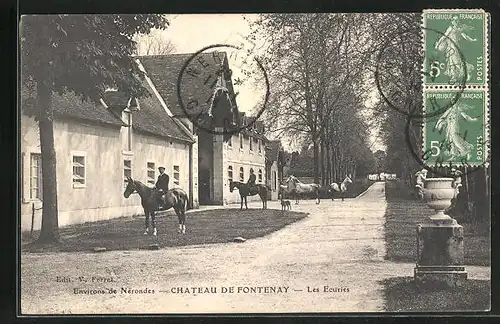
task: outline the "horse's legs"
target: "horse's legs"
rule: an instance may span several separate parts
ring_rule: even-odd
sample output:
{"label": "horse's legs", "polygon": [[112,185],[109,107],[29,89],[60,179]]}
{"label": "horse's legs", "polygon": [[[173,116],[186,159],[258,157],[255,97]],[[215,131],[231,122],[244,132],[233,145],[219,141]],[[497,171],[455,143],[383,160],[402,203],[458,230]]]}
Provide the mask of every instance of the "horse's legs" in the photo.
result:
{"label": "horse's legs", "polygon": [[174,210],[176,214],[178,217],[179,224],[178,225],[178,232],[179,234],[182,233],[182,222],[180,214],[180,208],[178,207],[174,207]]}
{"label": "horse's legs", "polygon": [[149,226],[149,210],[145,209],[144,208],[145,216],[145,230],[144,235],[147,235],[148,234]]}
{"label": "horse's legs", "polygon": [[155,220],[155,211],[153,211],[155,210],[151,211],[151,221],[153,229],[153,235],[156,236],[157,234],[157,230]]}
{"label": "horse's legs", "polygon": [[179,222],[179,233],[185,234],[186,230],[185,222],[185,218],[186,206],[184,202],[181,202],[181,204],[176,210]]}
{"label": "horse's legs", "polygon": [[243,203],[244,197],[240,195],[240,199],[241,203],[240,202],[241,207],[240,205],[240,210],[244,209],[243,208]]}
{"label": "horse's legs", "polygon": [[181,207],[179,218],[179,219],[182,224],[182,229],[181,227],[182,234],[185,234],[186,230],[185,221],[185,211],[184,207]]}
{"label": "horse's legs", "polygon": [[247,196],[244,197],[245,201],[245,208],[248,209],[247,200]]}
{"label": "horse's legs", "polygon": [[318,205],[320,202],[320,198],[319,191],[316,191],[317,203]]}

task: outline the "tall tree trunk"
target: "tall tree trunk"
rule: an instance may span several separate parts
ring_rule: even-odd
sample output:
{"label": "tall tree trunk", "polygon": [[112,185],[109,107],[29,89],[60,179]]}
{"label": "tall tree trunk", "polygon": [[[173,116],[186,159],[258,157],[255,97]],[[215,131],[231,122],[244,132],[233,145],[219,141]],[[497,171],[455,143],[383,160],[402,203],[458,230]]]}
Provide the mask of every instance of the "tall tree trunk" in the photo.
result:
{"label": "tall tree trunk", "polygon": [[325,170],[326,157],[325,152],[325,138],[324,133],[322,130],[320,138],[321,148],[320,158],[321,162],[321,184],[324,188],[325,187],[327,179],[326,173]]}
{"label": "tall tree trunk", "polygon": [[40,243],[51,243],[59,241],[58,220],[57,187],[56,166],[56,155],[54,145],[53,116],[52,101],[52,91],[43,81],[39,81],[37,87],[38,102],[40,111],[39,120],[39,127],[42,163],[42,180],[43,192],[42,196],[43,204],[41,229],[38,241]]}
{"label": "tall tree trunk", "polygon": [[332,179],[333,181],[331,182],[337,182],[338,180],[338,164],[337,153],[337,149],[333,149],[332,147],[333,159],[333,166],[332,170],[333,170]]}
{"label": "tall tree trunk", "polygon": [[326,153],[325,151],[326,158],[326,178],[325,183],[327,187],[331,182],[332,184],[331,177],[331,157],[330,142],[329,138],[328,129],[327,130],[327,140],[325,144]]}
{"label": "tall tree trunk", "polygon": [[313,145],[314,159],[314,183],[319,183],[319,167],[318,163],[319,157],[319,150],[318,139],[316,138],[315,137]]}

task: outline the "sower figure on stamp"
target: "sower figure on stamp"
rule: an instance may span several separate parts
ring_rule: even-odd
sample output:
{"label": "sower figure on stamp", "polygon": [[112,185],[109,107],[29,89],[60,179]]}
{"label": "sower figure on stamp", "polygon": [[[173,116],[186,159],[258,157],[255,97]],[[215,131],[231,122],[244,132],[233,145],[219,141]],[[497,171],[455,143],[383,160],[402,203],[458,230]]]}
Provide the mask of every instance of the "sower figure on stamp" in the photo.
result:
{"label": "sower figure on stamp", "polygon": [[157,190],[157,198],[158,204],[160,208],[163,208],[164,204],[163,195],[168,191],[169,181],[169,177],[165,172],[164,174],[165,168],[163,167],[159,167],[158,169],[160,173],[156,182],[155,187]]}

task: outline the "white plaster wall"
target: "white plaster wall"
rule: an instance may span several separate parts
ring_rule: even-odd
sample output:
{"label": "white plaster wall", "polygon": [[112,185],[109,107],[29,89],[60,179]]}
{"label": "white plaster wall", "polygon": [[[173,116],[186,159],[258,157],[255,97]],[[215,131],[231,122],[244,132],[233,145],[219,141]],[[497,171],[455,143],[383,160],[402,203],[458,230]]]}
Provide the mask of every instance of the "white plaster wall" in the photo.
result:
{"label": "white plaster wall", "polygon": [[[240,197],[238,191],[236,190],[231,193],[229,189],[228,168],[231,164],[233,168],[233,181],[240,181],[239,172],[240,167],[243,167],[244,171],[244,182],[248,181],[250,173],[250,168],[253,168],[257,178],[257,183],[265,184],[266,175],[265,170],[265,151],[263,143],[261,153],[258,152],[258,144],[254,141],[253,151],[250,151],[249,146],[249,138],[244,138],[243,149],[240,149],[239,136],[240,135],[236,134],[232,136],[232,147],[227,143],[224,144],[224,152],[225,150],[224,159],[224,193],[225,203],[233,203],[240,202]],[[255,196],[248,197],[248,201],[260,201],[260,197],[257,195]],[[258,170],[262,169],[262,182],[259,182],[258,175]]]}
{"label": "white plaster wall", "polygon": [[[60,226],[108,219],[139,214],[143,214],[139,195],[133,194],[127,200],[123,195],[124,189],[123,162],[125,158],[132,160],[132,177],[147,184],[147,162],[154,162],[157,170],[159,165],[163,165],[170,176],[170,186],[173,187],[173,165],[180,165],[180,185],[189,195],[189,148],[188,144],[173,142],[139,134],[134,134],[132,142],[132,152],[123,151],[122,135],[126,133],[116,128],[85,124],[59,120],[54,123],[54,135],[57,164],[57,183],[59,218]],[[21,178],[22,192],[21,215],[21,230],[29,230],[31,226],[32,210],[32,202],[37,207],[41,206],[41,201],[33,201],[29,200],[30,152],[40,153],[38,126],[31,117],[21,116],[21,147],[22,163]],[[72,153],[86,156],[86,183],[84,187],[74,187],[72,180]],[[41,224],[41,210],[35,211],[34,229],[39,229]]]}

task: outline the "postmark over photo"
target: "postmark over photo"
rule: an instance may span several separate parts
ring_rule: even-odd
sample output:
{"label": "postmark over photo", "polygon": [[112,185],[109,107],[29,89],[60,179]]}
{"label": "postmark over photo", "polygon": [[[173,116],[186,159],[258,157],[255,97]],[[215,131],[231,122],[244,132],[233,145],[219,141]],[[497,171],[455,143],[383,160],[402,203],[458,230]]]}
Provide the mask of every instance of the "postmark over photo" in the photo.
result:
{"label": "postmark over photo", "polygon": [[[204,47],[189,57],[183,65],[179,73],[177,83],[177,100],[185,115],[195,126],[209,133],[216,134],[235,134],[246,128],[251,128],[264,111],[269,98],[270,88],[266,71],[258,59],[252,55],[251,49],[246,48],[240,40],[240,45],[224,44],[216,44]],[[261,100],[253,108],[254,118],[241,120],[236,97],[240,93],[234,89],[245,82],[239,75],[235,78],[232,68],[238,68],[240,75],[245,66],[252,66],[253,71],[258,71],[262,83],[257,92]],[[231,60],[236,60],[238,64],[230,64]],[[250,107],[244,107],[247,111]]]}
{"label": "postmark over photo", "polygon": [[[488,126],[487,113],[487,93],[483,90],[465,90],[455,104],[447,110],[434,118],[424,121],[424,134],[423,159],[427,165],[445,164],[466,165],[478,166],[483,164],[487,161],[488,143],[487,124]],[[432,111],[436,107],[452,98],[456,95],[456,90],[442,90],[438,91],[426,91],[424,102],[425,111]]]}
{"label": "postmark over photo", "polygon": [[423,11],[423,31],[425,51],[425,60],[424,67],[427,72],[425,78],[425,85],[445,85],[458,86],[465,77],[465,85],[487,85],[487,15],[482,9],[464,9],[458,10],[435,9]]}

